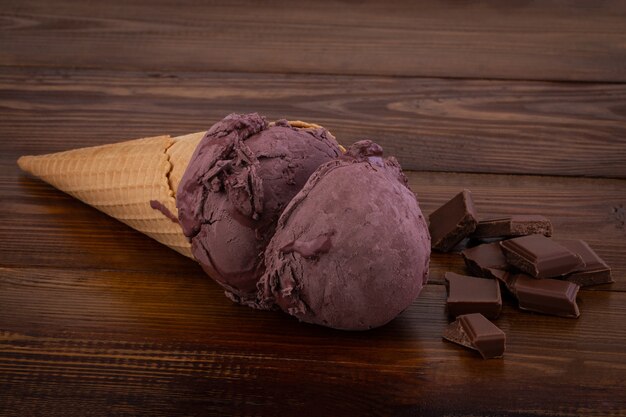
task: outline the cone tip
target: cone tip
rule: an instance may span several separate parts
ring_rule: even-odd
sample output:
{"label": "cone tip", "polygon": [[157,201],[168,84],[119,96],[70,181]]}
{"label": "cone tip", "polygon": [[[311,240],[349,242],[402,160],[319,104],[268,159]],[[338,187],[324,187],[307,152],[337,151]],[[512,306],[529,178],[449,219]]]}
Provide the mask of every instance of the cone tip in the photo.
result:
{"label": "cone tip", "polygon": [[20,169],[23,171],[29,172],[30,163],[29,163],[32,159],[33,157],[29,155],[25,156],[21,156],[19,159],[18,157],[17,163]]}

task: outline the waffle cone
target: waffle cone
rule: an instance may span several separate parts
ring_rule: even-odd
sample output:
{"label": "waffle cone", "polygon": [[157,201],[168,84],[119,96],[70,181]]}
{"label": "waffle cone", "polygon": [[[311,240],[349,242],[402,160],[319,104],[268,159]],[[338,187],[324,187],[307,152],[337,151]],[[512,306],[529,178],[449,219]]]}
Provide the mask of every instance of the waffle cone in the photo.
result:
{"label": "waffle cone", "polygon": [[21,169],[30,173],[57,188],[111,216],[192,259],[191,247],[179,224],[151,206],[151,201],[157,201],[176,217],[177,211],[175,200],[175,192],[193,153],[205,132],[201,132],[178,137],[159,136],[38,156],[23,156],[17,161]]}

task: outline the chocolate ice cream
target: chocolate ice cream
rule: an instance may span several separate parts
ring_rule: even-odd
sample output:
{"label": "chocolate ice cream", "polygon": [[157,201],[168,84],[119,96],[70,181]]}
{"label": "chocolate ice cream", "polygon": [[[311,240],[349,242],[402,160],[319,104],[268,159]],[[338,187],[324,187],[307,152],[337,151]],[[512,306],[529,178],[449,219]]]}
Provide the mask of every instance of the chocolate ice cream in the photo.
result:
{"label": "chocolate ice cream", "polygon": [[283,119],[271,125],[257,113],[243,115],[231,114],[210,128],[196,149],[182,179],[177,192],[178,215],[184,234],[191,239],[193,255],[207,273],[224,287],[231,298],[244,304],[255,305],[256,284],[263,271],[262,253],[273,234],[276,221],[289,202],[303,186],[309,177],[320,165],[341,155],[336,139],[324,128],[295,128]]}
{"label": "chocolate ice cream", "polygon": [[394,318],[411,304],[427,281],[430,251],[430,238],[427,224],[420,210],[416,197],[411,191],[396,159],[392,157],[383,160],[381,147],[368,139],[353,144],[345,155],[323,165],[313,174],[304,187],[292,200],[279,219],[275,234],[265,252],[266,271],[259,284],[259,298],[265,307],[279,306],[283,310],[303,321],[346,330],[365,330],[383,325]]}

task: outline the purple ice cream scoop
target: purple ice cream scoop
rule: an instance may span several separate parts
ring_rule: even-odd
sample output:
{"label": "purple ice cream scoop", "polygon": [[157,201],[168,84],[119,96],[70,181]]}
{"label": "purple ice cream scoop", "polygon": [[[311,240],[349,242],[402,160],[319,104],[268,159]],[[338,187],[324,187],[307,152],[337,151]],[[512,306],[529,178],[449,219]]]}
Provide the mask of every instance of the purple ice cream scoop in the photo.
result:
{"label": "purple ice cream scoop", "polygon": [[421,212],[416,197],[408,187],[407,180],[394,157],[383,159],[381,147],[372,141],[364,140],[352,145],[345,155],[319,167],[289,204],[278,221],[275,233],[265,252],[266,271],[259,284],[259,298],[266,309],[275,306],[305,322],[346,330],[365,330],[386,324],[408,307],[418,295],[427,281],[430,252],[430,238],[427,224]]}
{"label": "purple ice cream scoop", "polygon": [[336,139],[324,128],[296,128],[283,119],[271,125],[262,117],[254,113],[245,115],[231,114],[211,127],[197,147],[183,176],[177,191],[178,217],[184,233],[191,241],[193,255],[207,273],[225,288],[228,296],[241,303],[255,306],[257,283],[263,271],[263,253],[274,231],[277,219],[289,202],[305,184],[309,177],[320,165],[341,155]]}

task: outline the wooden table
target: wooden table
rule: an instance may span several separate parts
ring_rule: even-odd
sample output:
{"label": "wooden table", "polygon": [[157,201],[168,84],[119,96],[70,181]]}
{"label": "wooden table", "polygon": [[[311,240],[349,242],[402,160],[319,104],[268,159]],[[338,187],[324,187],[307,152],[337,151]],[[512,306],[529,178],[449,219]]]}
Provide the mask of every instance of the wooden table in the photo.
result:
{"label": "wooden table", "polygon": [[[622,1],[514,2],[291,1],[169,4],[161,1],[99,2],[26,0],[4,2],[0,12],[0,350],[0,416],[199,415],[338,416],[363,415],[429,416],[626,415],[626,83],[626,7]],[[465,271],[458,254],[433,254],[430,283],[409,309],[386,327],[355,334],[302,324],[279,312],[260,312],[232,304],[196,264],[47,185],[19,172],[15,162],[21,154],[44,153],[165,133],[175,135],[203,130],[228,113],[254,111],[276,118],[302,119],[324,124],[346,145],[358,138],[374,138],[401,161],[427,215],[462,188],[472,189],[479,214],[538,213],[551,217],[557,238],[584,238],[612,266],[615,283],[580,291],[581,318],[574,320],[520,312],[509,298],[497,323],[509,337],[505,359],[484,361],[473,353],[443,341],[445,288],[441,283],[444,271]]]}

